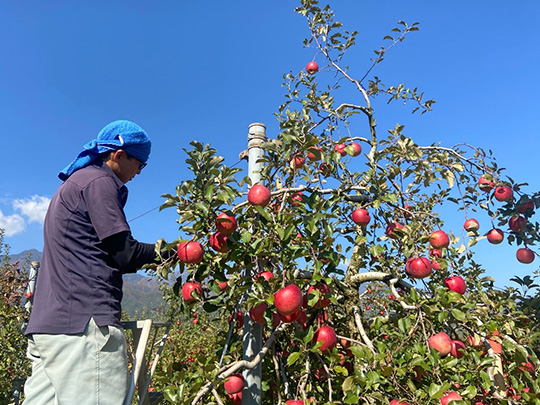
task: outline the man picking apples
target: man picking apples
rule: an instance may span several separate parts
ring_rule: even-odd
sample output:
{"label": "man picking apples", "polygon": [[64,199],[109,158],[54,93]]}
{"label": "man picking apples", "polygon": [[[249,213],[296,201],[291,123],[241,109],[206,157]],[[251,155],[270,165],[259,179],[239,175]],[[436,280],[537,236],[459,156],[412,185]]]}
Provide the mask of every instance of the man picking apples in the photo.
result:
{"label": "man picking apples", "polygon": [[151,149],[151,142],[145,131],[133,122],[121,120],[110,123],[100,131],[97,138],[84,145],[84,150],[58,175],[63,182],[52,199],[44,223],[44,249],[34,297],[34,304],[26,332],[29,340],[27,353],[33,364],[33,373],[25,385],[26,405],[43,404],[96,404],[101,403],[122,404],[127,394],[129,378],[125,335],[121,325],[122,274],[135,272],[142,266],[156,261],[155,245],[137,242],[132,236],[123,210],[128,192],[125,184],[139,174],[146,165]]}

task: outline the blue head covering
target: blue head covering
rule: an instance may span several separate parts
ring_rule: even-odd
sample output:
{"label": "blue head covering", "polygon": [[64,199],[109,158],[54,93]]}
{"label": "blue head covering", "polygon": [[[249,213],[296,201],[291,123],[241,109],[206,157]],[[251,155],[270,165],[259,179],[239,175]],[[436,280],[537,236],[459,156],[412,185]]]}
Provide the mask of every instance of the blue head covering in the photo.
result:
{"label": "blue head covering", "polygon": [[119,120],[111,123],[104,127],[99,133],[97,138],[84,145],[84,150],[79,154],[75,160],[59,173],[58,177],[63,181],[76,171],[92,164],[101,154],[108,151],[123,150],[143,163],[147,162],[151,149],[151,142],[146,132],[138,125],[130,121],[124,120]]}

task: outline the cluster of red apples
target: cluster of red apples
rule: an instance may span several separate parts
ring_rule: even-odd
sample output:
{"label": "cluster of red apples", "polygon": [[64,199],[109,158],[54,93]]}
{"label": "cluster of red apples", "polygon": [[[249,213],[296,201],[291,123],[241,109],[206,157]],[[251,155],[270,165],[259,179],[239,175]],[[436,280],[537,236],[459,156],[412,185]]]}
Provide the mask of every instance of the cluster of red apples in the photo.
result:
{"label": "cluster of red apples", "polygon": [[[518,235],[526,229],[527,225],[527,217],[531,216],[535,208],[534,200],[529,199],[521,199],[518,203],[514,205],[513,213],[508,222],[508,226],[510,231]],[[481,176],[478,183],[479,188],[484,192],[489,193],[493,191],[493,196],[498,202],[507,203],[512,203],[514,200],[514,194],[512,188],[506,185],[496,186],[495,182],[487,176]],[[533,262],[535,258],[535,253],[527,247],[523,247],[516,250],[516,257],[518,261],[525,264],[529,264]],[[486,237],[489,242],[493,244],[500,244],[504,239],[504,232],[498,228],[493,228],[486,233]],[[469,232],[478,232],[480,225],[476,219],[468,219],[464,224],[464,229]]]}
{"label": "cluster of red apples", "polygon": [[[425,278],[431,275],[433,269],[440,270],[440,265],[436,259],[442,257],[441,249],[448,248],[450,241],[448,236],[443,230],[437,230],[430,235],[430,244],[432,248],[429,255],[434,259],[429,259],[422,256],[411,257],[406,261],[405,271],[408,276],[412,278],[419,279]],[[466,290],[466,285],[464,279],[460,276],[452,276],[444,279],[444,284],[448,289],[460,294],[464,294]],[[354,223],[360,226],[367,226],[371,219],[368,211],[363,208],[357,208],[352,212],[351,217]],[[405,227],[398,223],[391,223],[386,230],[386,235],[391,238],[398,238],[398,233],[395,232],[396,229],[404,229]]]}

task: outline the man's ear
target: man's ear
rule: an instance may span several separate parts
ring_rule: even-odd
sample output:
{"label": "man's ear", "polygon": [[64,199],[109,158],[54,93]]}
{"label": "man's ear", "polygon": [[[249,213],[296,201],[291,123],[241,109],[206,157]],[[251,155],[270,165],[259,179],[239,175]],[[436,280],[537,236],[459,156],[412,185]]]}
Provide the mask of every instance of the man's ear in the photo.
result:
{"label": "man's ear", "polygon": [[118,163],[123,157],[127,156],[126,152],[121,149],[117,149],[119,150],[112,151],[110,157],[110,158],[113,162]]}

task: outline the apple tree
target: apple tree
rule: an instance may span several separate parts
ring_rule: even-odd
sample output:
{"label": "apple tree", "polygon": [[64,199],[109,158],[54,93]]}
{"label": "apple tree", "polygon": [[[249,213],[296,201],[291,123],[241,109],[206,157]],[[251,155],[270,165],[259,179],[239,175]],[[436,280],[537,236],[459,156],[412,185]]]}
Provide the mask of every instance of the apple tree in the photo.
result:
{"label": "apple tree", "polygon": [[[316,0],[302,0],[296,11],[306,18],[310,35],[303,44],[313,50],[314,57],[302,71],[285,75],[286,100],[276,112],[280,129],[275,139],[265,141],[259,180],[256,185],[237,167],[229,167],[213,147],[193,140],[186,161],[194,176],[180,183],[173,194],[167,194],[163,208],[175,207],[182,236],[163,248],[177,247],[178,256],[165,260],[155,271],[165,278],[178,277],[165,292],[166,298],[187,316],[205,311],[209,324],[225,325],[211,330],[219,346],[172,373],[165,354],[162,369],[169,373],[164,391],[170,402],[198,404],[240,403],[245,382],[241,373],[258,366],[262,367],[262,403],[311,404],[447,404],[540,403],[540,385],[538,381],[539,308],[538,271],[513,279],[519,288],[498,289],[474,255],[477,244],[508,243],[516,247],[517,261],[533,263],[540,227],[532,218],[540,203],[540,194],[528,192],[525,185],[506,177],[489,152],[468,144],[450,147],[436,143],[419,146],[400,123],[381,135],[375,122],[377,100],[402,101],[419,115],[430,111],[434,103],[416,89],[400,84],[387,86],[374,73],[388,52],[419,27],[400,20],[376,51],[370,69],[358,78],[343,63],[355,43],[357,31],[346,31],[328,6],[321,8]],[[253,360],[243,360],[242,322],[246,319],[263,326],[263,347]]]}
{"label": "apple tree", "polygon": [[22,270],[18,263],[11,263],[9,259],[9,247],[3,243],[3,230],[0,229],[0,305],[0,335],[2,346],[0,353],[0,404],[12,403],[12,395],[20,394],[23,381],[30,372],[30,361],[25,357],[27,342],[22,330],[23,324],[27,321],[28,315],[22,303],[26,299],[31,297],[25,297],[28,276],[26,271]]}

